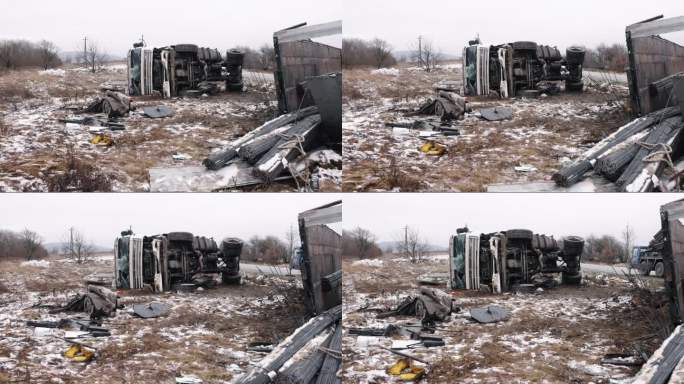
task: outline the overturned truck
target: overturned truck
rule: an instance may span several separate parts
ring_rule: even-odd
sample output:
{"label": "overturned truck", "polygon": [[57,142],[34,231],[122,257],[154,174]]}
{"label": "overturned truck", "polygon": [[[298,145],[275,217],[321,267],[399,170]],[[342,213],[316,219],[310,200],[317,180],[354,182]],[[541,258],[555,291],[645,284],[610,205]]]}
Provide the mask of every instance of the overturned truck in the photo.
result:
{"label": "overturned truck", "polygon": [[580,264],[584,243],[582,238],[575,236],[566,237],[560,243],[551,236],[535,234],[528,229],[515,229],[487,234],[473,234],[466,227],[450,238],[449,268],[450,272],[449,283],[450,289],[486,290],[498,293],[515,290],[524,286],[530,287],[540,283],[547,284],[539,278],[546,274],[560,273],[564,284],[579,285],[582,279]]}
{"label": "overturned truck", "polygon": [[137,289],[148,288],[155,292],[161,292],[179,288],[183,284],[191,284],[197,281],[198,276],[210,274],[220,274],[223,282],[227,284],[239,284],[241,280],[239,265],[243,242],[236,238],[227,238],[221,241],[220,246],[213,239],[186,232],[170,232],[166,234],[147,236],[134,235],[132,231],[125,231],[115,240],[115,287],[121,289]]}
{"label": "overturned truck", "polygon": [[191,44],[180,44],[162,48],[149,48],[136,44],[129,52],[127,57],[128,79],[128,95],[133,96],[160,95],[165,98],[187,95],[198,95],[202,93],[215,93],[218,89],[215,83],[209,83],[226,81],[226,90],[233,91],[239,91],[243,90],[242,69],[244,53],[235,49],[227,50],[225,59],[217,49],[204,48]]}
{"label": "overturned truck", "polygon": [[508,44],[487,46],[481,44],[480,39],[469,42],[469,46],[464,49],[463,58],[463,73],[464,95],[469,96],[486,96],[494,93],[503,98],[522,96],[534,97],[543,92],[553,93],[561,90],[555,82],[565,81],[565,91],[580,92],[584,89],[583,76],[583,64],[586,51],[580,47],[569,47],[564,58],[558,48],[527,41],[521,41]]}

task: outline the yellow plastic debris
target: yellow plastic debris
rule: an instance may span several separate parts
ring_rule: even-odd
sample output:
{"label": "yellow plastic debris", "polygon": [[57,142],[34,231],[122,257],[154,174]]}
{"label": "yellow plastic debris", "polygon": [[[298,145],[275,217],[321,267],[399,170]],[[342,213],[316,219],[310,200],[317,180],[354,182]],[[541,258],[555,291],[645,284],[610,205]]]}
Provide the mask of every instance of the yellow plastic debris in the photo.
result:
{"label": "yellow plastic debris", "polygon": [[403,381],[417,381],[421,379],[424,375],[425,373],[425,369],[420,367],[409,367],[410,371],[408,372],[403,373],[398,377]]}
{"label": "yellow plastic debris", "polygon": [[80,346],[82,345],[74,344],[63,354],[68,358],[74,361],[79,362],[86,362],[91,360],[94,356],[94,352],[85,349]]}
{"label": "yellow plastic debris", "polygon": [[393,366],[388,369],[388,374],[395,376],[397,376],[401,374],[404,370],[410,367],[410,362],[406,359],[399,359]]}
{"label": "yellow plastic debris", "polygon": [[98,134],[91,140],[91,144],[98,145],[109,146],[113,145],[113,140],[109,136],[102,134]]}
{"label": "yellow plastic debris", "polygon": [[420,151],[427,154],[429,156],[441,156],[445,154],[447,149],[444,145],[436,143],[432,141],[428,141],[420,147]]}
{"label": "yellow plastic debris", "polygon": [[401,381],[417,381],[423,378],[425,374],[425,369],[420,367],[411,366],[411,362],[407,359],[401,359],[399,360],[387,370],[387,374],[394,376],[398,376]]}

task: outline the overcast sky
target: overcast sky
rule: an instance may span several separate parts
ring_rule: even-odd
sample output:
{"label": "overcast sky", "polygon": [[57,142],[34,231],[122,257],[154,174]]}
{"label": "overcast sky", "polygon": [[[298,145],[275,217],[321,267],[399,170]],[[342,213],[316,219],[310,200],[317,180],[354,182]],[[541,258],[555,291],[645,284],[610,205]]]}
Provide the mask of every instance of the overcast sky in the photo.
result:
{"label": "overcast sky", "polygon": [[645,245],[660,228],[659,209],[661,205],[682,198],[682,195],[672,194],[506,194],[364,194],[344,195],[344,229],[350,229],[360,226],[370,230],[382,241],[396,241],[404,225],[419,229],[431,244],[448,246],[449,237],[466,224],[474,231],[487,233],[514,228],[527,228],[539,233],[560,237],[566,235],[577,235],[585,237],[591,234],[609,234],[621,239],[621,234],[627,223],[633,228],[638,242]]}
{"label": "overcast sky", "polygon": [[[625,26],[662,14],[666,17],[682,16],[684,12],[682,0],[660,0],[654,1],[632,0],[607,1],[593,0],[575,0],[562,2],[539,0],[497,0],[473,1],[432,0],[427,2],[400,0],[344,0],[344,37],[357,37],[367,39],[378,37],[389,41],[396,50],[408,50],[411,44],[417,43],[419,34],[433,41],[434,46],[447,53],[460,55],[463,47],[478,34],[484,43],[497,44],[525,40],[530,40],[549,45],[556,45],[562,50],[571,45],[581,45],[593,47],[601,43],[625,43]],[[663,36],[684,43],[684,34]]]}
{"label": "overcast sky", "polygon": [[[46,39],[53,41],[64,51],[82,51],[84,35],[96,42],[111,54],[123,55],[143,34],[149,46],[156,47],[184,43],[192,43],[222,50],[244,45],[257,48],[264,44],[273,45],[273,32],[304,22],[315,24],[342,19],[342,2],[338,0],[298,0],[286,2],[275,0],[226,1],[222,0],[119,0],[115,1],[65,0],[54,1],[38,0],[2,0],[0,16],[0,38],[21,38],[35,41]],[[334,42],[335,38],[320,40],[329,43]]]}
{"label": "overcast sky", "polygon": [[[113,246],[115,237],[131,226],[136,234],[151,235],[176,231],[187,231],[199,235],[214,237],[217,241],[230,235],[246,240],[255,235],[263,236],[272,235],[284,238],[291,225],[297,226],[297,215],[301,212],[341,199],[341,195],[331,194],[254,194],[229,193],[225,194],[0,194],[0,229],[18,231],[27,228],[38,232],[46,243],[62,241],[68,228],[73,226],[82,232],[97,245]],[[331,227],[339,230],[340,225]]]}

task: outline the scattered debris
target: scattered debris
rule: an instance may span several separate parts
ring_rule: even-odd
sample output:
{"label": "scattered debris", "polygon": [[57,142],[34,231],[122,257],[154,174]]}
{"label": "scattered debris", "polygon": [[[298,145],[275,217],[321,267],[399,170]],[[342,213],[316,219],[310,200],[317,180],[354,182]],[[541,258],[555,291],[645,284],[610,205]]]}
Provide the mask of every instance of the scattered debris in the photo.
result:
{"label": "scattered debris", "polygon": [[422,146],[421,146],[419,150],[424,153],[428,156],[441,156],[445,154],[447,150],[446,146],[433,141],[429,141]]}
{"label": "scattered debris", "polygon": [[403,381],[417,381],[423,378],[425,374],[425,369],[421,367],[412,366],[410,359],[403,358],[398,360],[395,364],[388,368],[387,372],[392,376],[397,376]]}
{"label": "scattered debris", "polygon": [[201,379],[196,376],[192,375],[182,375],[180,376],[175,378],[175,383],[178,384],[202,384],[203,382]]}
{"label": "scattered debris", "polygon": [[395,309],[385,312],[379,313],[376,317],[380,319],[399,315],[404,316],[416,316],[423,323],[432,323],[436,321],[445,321],[451,314],[454,309],[453,300],[448,294],[436,289],[421,288],[419,296],[413,297],[409,296],[402,301]]}
{"label": "scattered debris", "polygon": [[156,302],[150,302],[152,303],[133,305],[133,313],[142,318],[154,318],[167,315],[170,311],[170,307],[164,303]]}
{"label": "scattered debris", "polygon": [[94,356],[94,352],[88,350],[83,347],[79,344],[73,344],[64,354],[64,356],[76,362],[87,362],[91,360]]}
{"label": "scattered debris", "polygon": [[481,117],[489,121],[498,121],[511,119],[513,116],[513,111],[511,108],[497,107],[492,108],[482,109],[479,112]]}
{"label": "scattered debris", "polygon": [[150,118],[160,118],[169,117],[174,115],[174,111],[172,109],[162,105],[158,106],[150,107],[144,107],[143,110],[144,115]]}
{"label": "scattered debris", "polygon": [[462,117],[466,110],[466,102],[465,98],[453,92],[439,91],[435,99],[430,99],[416,111],[408,114],[406,116],[429,115],[434,115],[440,118],[444,122],[446,121],[457,120]]}
{"label": "scattered debris", "polygon": [[470,310],[470,315],[472,319],[478,322],[483,324],[500,322],[509,319],[511,315],[510,311],[503,307],[499,306],[491,305],[487,305],[489,306],[478,308],[474,308]]}
{"label": "scattered debris", "polygon": [[52,313],[56,313],[64,311],[73,312],[84,312],[89,315],[91,319],[96,319],[102,317],[108,317],[113,315],[116,311],[118,307],[118,295],[105,287],[89,285],[86,290],[85,294],[75,296],[67,304],[52,311]]}
{"label": "scattered debris", "polygon": [[120,117],[128,115],[131,108],[131,102],[129,97],[122,93],[110,91],[106,91],[103,96],[97,99],[93,102],[85,109],[84,113],[102,113],[109,118]]}
{"label": "scattered debris", "polygon": [[530,172],[536,172],[537,170],[537,168],[531,165],[525,164],[523,165],[522,165],[514,167],[514,170],[517,172],[529,173]]}
{"label": "scattered debris", "polygon": [[192,159],[192,157],[190,155],[179,153],[172,155],[173,160],[178,161],[183,161]]}

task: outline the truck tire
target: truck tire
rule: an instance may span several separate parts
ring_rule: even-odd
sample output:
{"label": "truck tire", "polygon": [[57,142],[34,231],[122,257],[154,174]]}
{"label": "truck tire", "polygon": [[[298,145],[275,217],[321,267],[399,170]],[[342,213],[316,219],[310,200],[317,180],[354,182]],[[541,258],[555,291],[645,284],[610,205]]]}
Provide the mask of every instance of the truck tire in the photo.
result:
{"label": "truck tire", "polygon": [[235,275],[230,275],[223,273],[222,274],[222,282],[227,285],[239,285],[241,282],[241,277],[243,277],[239,274]]}
{"label": "truck tire", "polygon": [[511,44],[511,45],[514,50],[518,50],[533,51],[536,53],[538,48],[538,44],[534,42],[526,41],[519,41]]}
{"label": "truck tire", "polygon": [[105,98],[102,102],[102,110],[104,114],[108,117],[112,117],[112,107],[110,101],[106,99]]}
{"label": "truck tire", "polygon": [[659,261],[657,262],[656,262],[654,267],[655,275],[662,278],[664,275],[664,266],[663,262]]}
{"label": "truck tire", "polygon": [[652,269],[652,267],[649,262],[645,261],[641,261],[640,264],[639,268],[639,272],[644,276],[649,276]]}
{"label": "truck tire", "polygon": [[192,233],[186,232],[171,232],[167,234],[167,237],[169,241],[180,241],[191,242],[191,244],[194,240],[194,237]]}
{"label": "truck tire", "polygon": [[508,230],[504,233],[506,234],[506,238],[510,240],[516,239],[521,240],[532,240],[534,235],[532,231],[531,230],[523,229],[510,229],[512,230]]}
{"label": "truck tire", "polygon": [[197,45],[191,44],[180,44],[175,46],[174,45],[174,50],[179,53],[190,53],[197,54],[199,49]]}
{"label": "truck tire", "polygon": [[563,241],[563,253],[569,256],[579,255],[583,252],[584,242],[583,238],[576,236],[567,236]]}
{"label": "truck tire", "polygon": [[566,60],[569,65],[581,65],[584,63],[584,59],[586,54],[586,50],[581,47],[571,47],[566,49]]}
{"label": "truck tire", "polygon": [[583,90],[584,84],[583,80],[578,82],[566,82],[566,84],[565,88],[567,92],[582,92]]}
{"label": "truck tire", "polygon": [[580,272],[573,274],[562,272],[561,275],[562,284],[567,285],[580,285],[582,280],[582,276]]}

